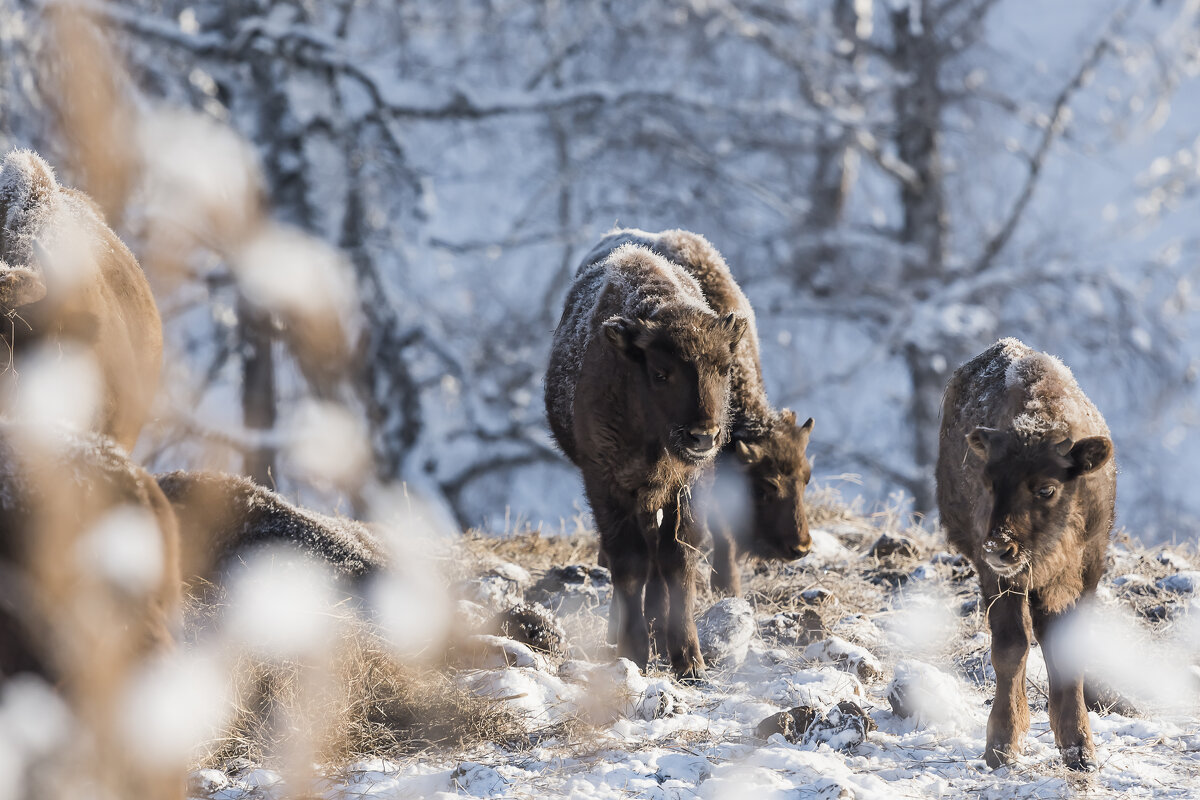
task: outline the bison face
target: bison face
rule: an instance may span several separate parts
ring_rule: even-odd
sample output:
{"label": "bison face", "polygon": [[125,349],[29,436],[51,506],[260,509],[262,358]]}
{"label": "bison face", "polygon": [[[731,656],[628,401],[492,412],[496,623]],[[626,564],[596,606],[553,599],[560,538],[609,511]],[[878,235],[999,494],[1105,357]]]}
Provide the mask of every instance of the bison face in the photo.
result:
{"label": "bison face", "polygon": [[664,445],[671,454],[685,462],[698,463],[713,457],[726,438],[731,370],[734,350],[746,329],[746,320],[734,314],[718,317],[698,311],[684,317],[633,321],[622,318],[613,318],[604,323],[605,334],[612,345],[635,365],[635,388],[641,404],[648,435]]}
{"label": "bison face", "polygon": [[811,477],[811,467],[805,453],[814,422],[812,417],[798,427],[794,412],[784,410],[771,426],[766,436],[754,441],[740,440],[735,443],[734,451],[738,460],[748,470],[753,498],[753,528],[747,544],[754,554],[764,558],[794,559],[806,555],[812,547],[804,504],[804,491]]}
{"label": "bison face", "polygon": [[1030,445],[1011,433],[980,427],[967,436],[969,448],[984,460],[984,484],[989,488],[992,503],[987,532],[982,544],[982,559],[1001,577],[1011,577],[1029,568],[1040,556],[1051,553],[1059,544],[1066,529],[1081,478],[1101,468],[1112,456],[1111,440],[1102,436],[1089,437],[1076,442],[1066,439],[1056,442],[1044,441]]}

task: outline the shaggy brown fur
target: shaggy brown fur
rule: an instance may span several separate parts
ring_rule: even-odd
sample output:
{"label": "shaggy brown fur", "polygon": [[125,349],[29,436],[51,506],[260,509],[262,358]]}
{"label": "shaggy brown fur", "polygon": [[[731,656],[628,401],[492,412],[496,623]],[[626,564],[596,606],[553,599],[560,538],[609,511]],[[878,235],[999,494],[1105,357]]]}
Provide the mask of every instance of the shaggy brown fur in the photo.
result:
{"label": "shaggy brown fur", "polygon": [[696,280],[679,266],[642,247],[626,244],[607,254],[590,256],[579,269],[555,335],[547,374],[545,398],[551,430],[563,450],[580,469],[600,535],[601,554],[612,570],[616,599],[613,605],[612,627],[620,630],[619,653],[645,668],[649,655],[649,633],[646,615],[665,620],[667,647],[675,673],[683,679],[702,676],[704,665],[692,616],[698,567],[696,555],[706,536],[692,513],[691,490],[728,438],[730,373],[735,350],[748,324],[737,314],[716,315],[708,305]]}
{"label": "shaggy brown fur", "polygon": [[743,520],[733,520],[708,502],[706,517],[714,533],[713,588],[741,594],[737,558],[739,546],[761,557],[792,559],[804,556],[812,546],[804,504],[804,491],[812,472],[805,452],[814,422],[811,418],[799,426],[793,411],[772,409],[764,388],[753,307],[738,285],[722,255],[701,235],[679,229],[653,233],[632,229],[618,229],[610,232],[593,251],[606,253],[627,242],[642,245],[683,267],[697,280],[710,306],[717,314],[736,313],[748,319],[747,331],[738,344],[731,374],[731,438],[718,457],[718,478],[747,482],[752,496],[752,515]]}
{"label": "shaggy brown fur", "polygon": [[1042,645],[1049,672],[1051,726],[1068,768],[1095,770],[1096,759],[1084,701],[1083,674],[1070,668],[1055,630],[1081,599],[1091,595],[1102,575],[1114,514],[1116,471],[1107,425],[1059,359],[1034,351],[1015,339],[1004,339],[958,369],[951,379],[945,394],[937,471],[938,504],[949,541],[972,561],[978,574],[992,634],[992,657],[997,676],[997,692],[988,723],[986,761],[993,767],[1015,760],[1030,722],[1025,685],[1026,656],[1034,634]]}
{"label": "shaggy brown fur", "polygon": [[5,603],[0,611],[0,675],[32,672],[59,686],[87,737],[78,737],[79,752],[59,756],[70,765],[69,773],[52,779],[83,782],[111,797],[183,797],[183,764],[152,767],[138,761],[121,729],[130,678],[150,656],[171,648],[180,612],[179,535],[170,505],[151,476],[129,460],[118,445],[105,437],[44,430],[0,421],[0,565]]}
{"label": "shaggy brown fur", "polygon": [[194,591],[204,583],[216,583],[222,573],[231,563],[255,548],[271,544],[293,545],[303,554],[328,566],[339,576],[356,582],[383,569],[386,562],[383,546],[362,523],[346,518],[331,517],[294,506],[278,494],[256,484],[247,478],[224,473],[175,471],[157,476],[158,483],[173,507],[181,528],[183,577]]}
{"label": "shaggy brown fur", "polygon": [[8,153],[0,170],[0,312],[8,316],[0,335],[12,354],[12,368],[6,374],[9,392],[21,369],[25,352],[39,343],[74,344],[90,352],[103,378],[103,393],[94,429],[111,437],[130,451],[147,417],[156,392],[161,366],[162,340],[161,323],[148,282],[132,254],[106,224],[99,209],[84,193],[58,185],[51,168],[35,152],[18,150]]}

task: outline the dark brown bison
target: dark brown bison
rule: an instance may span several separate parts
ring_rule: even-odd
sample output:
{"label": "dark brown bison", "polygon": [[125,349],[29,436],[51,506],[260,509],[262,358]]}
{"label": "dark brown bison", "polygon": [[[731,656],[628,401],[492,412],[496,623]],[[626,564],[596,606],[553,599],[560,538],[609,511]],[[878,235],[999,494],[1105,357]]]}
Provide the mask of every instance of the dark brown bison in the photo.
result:
{"label": "dark brown bison", "polygon": [[977,570],[992,636],[992,658],[997,677],[997,691],[988,722],[985,759],[992,768],[1015,760],[1030,722],[1025,687],[1026,658],[1034,634],[1042,645],[1050,680],[1049,715],[1056,742],[1071,770],[1094,770],[1097,763],[1085,706],[1083,676],[1065,652],[1056,631],[1082,598],[1090,597],[1102,575],[1114,513],[1116,473],[1109,431],[1101,415],[1077,385],[1070,371],[1055,357],[1034,351],[1015,339],[1004,339],[958,369],[949,381],[944,400],[937,473],[937,497],[942,521],[951,543],[971,560]]}
{"label": "dark brown bison", "polygon": [[736,313],[748,321],[747,330],[738,345],[731,373],[731,436],[716,460],[717,480],[745,478],[751,497],[750,514],[734,519],[719,504],[699,499],[714,535],[713,587],[740,595],[740,578],[737,567],[738,549],[748,550],[759,557],[789,559],[801,558],[812,548],[804,504],[804,490],[812,475],[806,451],[814,420],[798,425],[794,411],[771,408],[763,382],[753,308],[733,277],[723,257],[703,236],[680,229],[651,233],[635,229],[620,229],[610,232],[593,250],[593,259],[627,242],[643,246],[678,264],[696,278],[710,306],[718,314]]}
{"label": "dark brown bison", "polygon": [[5,678],[29,672],[57,685],[87,736],[83,764],[68,758],[70,777],[90,776],[93,787],[112,797],[183,797],[183,764],[148,765],[131,752],[124,730],[125,695],[139,669],[171,647],[179,622],[181,594],[178,533],[172,509],[152,477],[128,459],[117,443],[96,434],[79,434],[2,422],[0,426],[0,570],[4,577],[0,597],[0,673]]}
{"label": "dark brown bison", "polygon": [[[649,657],[648,617],[666,620],[667,647],[675,674],[683,679],[699,678],[705,671],[692,615],[698,570],[697,554],[706,537],[693,512],[690,491],[728,439],[730,379],[735,351],[748,323],[738,314],[716,315],[709,306],[697,281],[681,267],[642,247],[625,244],[601,258],[584,260],[571,288],[554,339],[544,388],[550,428],[563,451],[580,468],[600,536],[601,555],[612,571],[615,593],[611,623],[619,633],[619,653],[645,668]],[[643,590],[648,582],[656,585],[643,603]]]}
{"label": "dark brown bison", "polygon": [[259,547],[275,544],[291,546],[304,555],[330,568],[333,573],[355,585],[384,568],[386,560],[382,545],[363,524],[353,520],[328,516],[294,506],[278,494],[256,484],[247,478],[219,472],[195,471],[177,471],[156,476],[158,483],[173,507],[180,527],[183,577],[193,591],[203,593],[205,584],[216,584],[236,559]]}
{"label": "dark brown bison", "polygon": [[10,384],[17,379],[29,350],[39,344],[74,345],[92,356],[103,380],[94,430],[108,435],[127,450],[131,450],[150,412],[161,370],[162,338],[161,323],[147,279],[132,254],[107,225],[98,207],[83,193],[59,185],[47,163],[32,151],[10,151],[0,168],[0,312],[9,318],[0,329],[0,336],[11,353],[13,368],[5,373]]}

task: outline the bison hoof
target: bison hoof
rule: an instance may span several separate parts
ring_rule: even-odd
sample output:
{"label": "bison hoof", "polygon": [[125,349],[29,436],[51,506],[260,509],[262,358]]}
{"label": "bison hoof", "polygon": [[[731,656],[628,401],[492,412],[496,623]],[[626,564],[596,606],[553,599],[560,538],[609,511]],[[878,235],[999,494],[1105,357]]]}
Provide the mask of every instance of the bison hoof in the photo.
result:
{"label": "bison hoof", "polygon": [[676,679],[682,684],[692,686],[700,686],[707,683],[707,674],[705,668],[694,664],[684,669],[676,671]]}
{"label": "bison hoof", "polygon": [[990,768],[995,769],[1005,765],[1015,764],[1019,758],[1019,748],[1010,744],[989,744],[985,754],[985,761]]}
{"label": "bison hoof", "polygon": [[1065,766],[1072,771],[1083,772],[1096,772],[1099,766],[1094,751],[1088,750],[1078,746],[1071,746],[1062,750]]}

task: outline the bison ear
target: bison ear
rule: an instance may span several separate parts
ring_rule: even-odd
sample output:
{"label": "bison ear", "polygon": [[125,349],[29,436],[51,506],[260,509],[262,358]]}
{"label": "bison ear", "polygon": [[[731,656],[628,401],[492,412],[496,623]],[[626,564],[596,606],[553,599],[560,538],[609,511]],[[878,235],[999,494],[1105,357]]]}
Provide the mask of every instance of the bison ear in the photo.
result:
{"label": "bison ear", "polygon": [[606,338],[617,351],[629,357],[635,357],[638,350],[637,341],[639,330],[637,323],[623,317],[612,317],[603,323],[602,327]]}
{"label": "bison ear", "polygon": [[1103,436],[1095,436],[1082,439],[1074,444],[1065,456],[1071,461],[1076,474],[1081,475],[1090,473],[1100,468],[1112,457],[1113,447],[1110,439]]}
{"label": "bison ear", "polygon": [[750,465],[757,463],[762,457],[762,453],[761,448],[757,445],[751,444],[741,440],[736,440],[734,448],[737,457],[743,464]]}
{"label": "bison ear", "polygon": [[980,426],[976,428],[965,437],[969,448],[985,461],[989,459],[989,450],[999,431],[993,428]]}
{"label": "bison ear", "polygon": [[731,351],[735,350],[746,332],[748,325],[748,320],[744,317],[735,313],[731,312],[722,317],[718,324],[718,328],[726,333],[730,338],[730,347]]}

